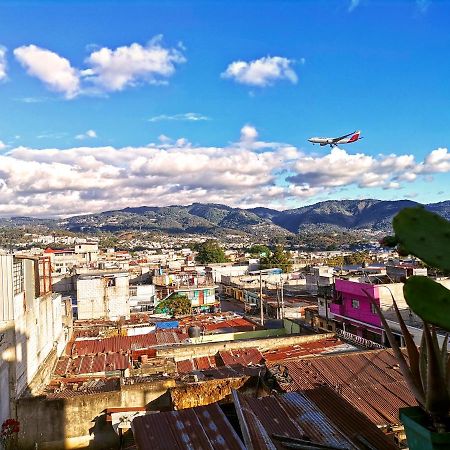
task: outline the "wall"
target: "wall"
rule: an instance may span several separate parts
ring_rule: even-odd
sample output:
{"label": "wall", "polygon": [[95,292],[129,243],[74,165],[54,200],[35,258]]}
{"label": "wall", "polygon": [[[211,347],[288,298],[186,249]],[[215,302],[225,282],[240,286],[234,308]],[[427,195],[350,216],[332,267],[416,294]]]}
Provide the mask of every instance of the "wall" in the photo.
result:
{"label": "wall", "polygon": [[0,321],[5,321],[13,319],[13,285],[12,281],[13,265],[13,259],[12,255],[6,255],[0,254]]}
{"label": "wall", "polygon": [[210,343],[198,344],[194,346],[190,345],[181,345],[169,348],[157,349],[157,357],[175,358],[177,361],[193,357],[208,356],[214,355],[219,351],[254,347],[258,348],[261,352],[282,347],[316,341],[334,337],[334,334],[327,334],[301,335],[294,335],[271,337],[234,341]]}
{"label": "wall", "polygon": [[108,277],[104,276],[92,277],[82,277],[77,279],[77,294],[78,316],[79,319],[105,318],[116,319],[120,316],[124,316],[129,317],[130,313],[129,302],[129,281],[128,274],[118,274],[110,277],[114,282],[115,286],[107,286],[108,282]]}
{"label": "wall", "polygon": [[[343,316],[362,322],[373,325],[377,327],[381,327],[381,321],[376,313],[372,312],[371,307],[371,303],[364,291],[365,290],[379,303],[379,294],[378,288],[374,285],[367,284],[344,280],[336,279],[335,284],[335,292],[342,294],[342,304],[340,305],[333,302],[330,306],[330,311],[335,315]],[[358,308],[353,308],[352,304],[352,300],[356,300],[360,303]],[[339,316],[334,318],[339,321]]]}
{"label": "wall", "polygon": [[[111,434],[111,427],[97,428],[98,418],[107,407],[118,407],[143,406],[149,409],[158,409],[169,404],[160,405],[157,400],[163,396],[169,388],[175,386],[175,380],[166,380],[132,385],[122,385],[120,390],[96,394],[86,395],[62,399],[48,399],[43,396],[19,399],[17,407],[18,419],[22,424],[27,423],[26,427],[22,427],[19,436],[20,449],[35,449],[35,442],[40,442],[39,448],[53,448],[57,449],[70,448],[77,443],[89,444],[95,448],[108,448],[114,438]],[[44,446],[40,443],[52,443]]]}

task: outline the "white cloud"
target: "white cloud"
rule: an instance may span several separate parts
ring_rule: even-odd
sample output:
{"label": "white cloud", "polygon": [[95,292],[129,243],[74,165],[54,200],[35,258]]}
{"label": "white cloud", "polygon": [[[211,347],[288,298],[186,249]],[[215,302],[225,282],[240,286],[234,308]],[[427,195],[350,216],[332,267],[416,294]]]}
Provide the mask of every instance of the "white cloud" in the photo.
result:
{"label": "white cloud", "polygon": [[164,114],[152,117],[148,120],[149,122],[170,121],[206,121],[211,119],[204,115],[197,113],[191,112],[186,113],[171,115],[166,115]]}
{"label": "white cloud", "polygon": [[246,125],[241,128],[241,141],[248,141],[256,139],[258,135],[256,128],[250,125]]}
{"label": "white cloud", "polygon": [[[82,94],[87,95],[97,95],[115,91],[120,91],[128,87],[144,83],[151,84],[166,84],[168,78],[174,74],[176,65],[183,63],[187,60],[178,49],[165,47],[161,44],[161,37],[157,36],[144,46],[137,43],[112,49],[105,47],[93,50],[85,61],[86,67],[82,69],[74,68],[69,60],[50,50],[33,45],[19,47],[14,50],[15,57],[27,71],[28,74],[37,78],[45,84],[50,90],[63,94],[65,98],[72,99]],[[1,52],[0,54],[0,75],[1,73]],[[24,97],[28,99],[33,97]]]}
{"label": "white cloud", "polygon": [[7,69],[6,52],[6,48],[0,45],[0,82],[6,79],[7,77],[7,72],[6,74]]}
{"label": "white cloud", "polygon": [[284,57],[276,56],[272,57],[269,56],[248,62],[239,60],[231,63],[221,75],[224,78],[230,78],[239,83],[254,86],[262,87],[271,85],[276,81],[285,79],[294,84],[299,80],[295,72],[291,67],[294,61]]}
{"label": "white cloud", "polygon": [[118,47],[114,50],[104,47],[91,53],[86,60],[89,69],[83,71],[83,76],[103,91],[120,91],[129,86],[133,86],[139,83],[158,84],[164,83],[166,79],[174,74],[176,65],[187,61],[180,51],[174,48],[166,48],[161,45],[161,37],[157,37],[144,46],[134,43],[129,46]]}
{"label": "white cloud", "polygon": [[85,132],[86,133],[79,134],[75,136],[75,139],[82,140],[92,138],[96,138],[98,137],[95,131],[91,129],[90,129]]}
{"label": "white cloud", "polygon": [[447,148],[439,148],[434,150],[429,154],[426,157],[423,164],[421,165],[420,170],[421,172],[426,174],[435,173],[442,173],[450,171],[450,154]]}
{"label": "white cloud", "polygon": [[2,150],[6,148],[7,146],[4,142],[0,140],[0,150]]}
{"label": "white cloud", "polygon": [[335,147],[327,154],[323,156],[313,156],[305,155],[298,158],[293,167],[294,174],[290,175],[288,180],[295,185],[314,187],[333,188],[351,185],[356,185],[361,188],[382,187],[386,189],[400,189],[402,181],[411,182],[415,180],[419,174],[427,174],[441,172],[450,172],[450,155],[446,149],[438,149],[431,152],[422,163],[416,163],[413,155],[383,155],[373,156],[360,153],[356,154],[349,154],[345,150]]}
{"label": "white cloud", "polygon": [[16,48],[14,54],[16,58],[27,71],[28,74],[37,78],[45,84],[51,90],[62,94],[69,99],[73,98],[79,94],[80,90],[80,83],[78,70],[71,66],[70,62],[65,58],[49,50],[38,47],[34,45],[29,45]]}
{"label": "white cloud", "polygon": [[363,189],[378,187],[386,189],[399,189],[409,184],[407,175],[426,176],[439,172],[450,171],[447,148],[434,150],[421,162],[416,162],[411,155],[382,155],[350,154],[336,147],[322,156],[305,153],[292,145],[259,140],[257,130],[249,124],[242,128],[239,140],[226,146],[211,147],[192,144],[184,138],[174,140],[162,135],[158,142],[139,147],[100,147],[80,146],[66,149],[17,147],[0,154],[0,215],[67,215],[149,204],[167,205],[172,204],[189,204],[195,202],[214,202],[243,207],[261,206],[280,207],[297,200],[297,204],[313,197],[332,195],[337,190],[356,185]]}

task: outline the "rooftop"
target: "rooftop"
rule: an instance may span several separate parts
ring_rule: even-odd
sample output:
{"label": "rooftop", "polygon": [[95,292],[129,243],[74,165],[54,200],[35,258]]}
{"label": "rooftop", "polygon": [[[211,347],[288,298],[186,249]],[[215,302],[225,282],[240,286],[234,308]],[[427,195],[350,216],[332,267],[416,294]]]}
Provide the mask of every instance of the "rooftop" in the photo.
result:
{"label": "rooftop", "polygon": [[244,396],[233,391],[233,404],[231,408],[221,407],[216,403],[205,406],[169,412],[164,412],[136,417],[131,424],[137,450],[162,449],[250,449],[310,448],[326,448],[361,449],[374,448],[386,450],[393,450],[397,448],[391,439],[385,435],[363,415],[330,389],[325,386],[309,392],[294,392],[281,395],[258,398]]}
{"label": "rooftop", "polygon": [[282,366],[271,364],[269,369],[273,374],[280,387],[286,391],[307,390],[326,385],[337,392],[378,426],[399,425],[398,408],[416,405],[415,399],[407,387],[391,349],[383,349],[364,352],[355,352],[309,358],[298,358],[284,361]]}

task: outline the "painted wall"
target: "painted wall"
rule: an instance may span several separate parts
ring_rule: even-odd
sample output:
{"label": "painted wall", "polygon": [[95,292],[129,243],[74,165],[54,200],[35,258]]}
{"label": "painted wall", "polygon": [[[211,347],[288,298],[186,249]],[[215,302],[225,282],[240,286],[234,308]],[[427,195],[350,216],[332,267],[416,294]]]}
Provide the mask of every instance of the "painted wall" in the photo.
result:
{"label": "painted wall", "polygon": [[[340,279],[336,279],[335,286],[336,293],[340,293],[342,296],[342,304],[340,305],[333,302],[330,306],[330,311],[335,315],[343,316],[362,322],[373,325],[377,327],[381,327],[381,322],[376,312],[373,312],[371,308],[371,303],[364,292],[365,290],[380,304],[379,299],[379,295],[377,286],[368,284],[354,282]],[[355,309],[353,302],[354,300],[358,302],[358,307]],[[338,320],[339,320],[339,317],[334,317]]]}

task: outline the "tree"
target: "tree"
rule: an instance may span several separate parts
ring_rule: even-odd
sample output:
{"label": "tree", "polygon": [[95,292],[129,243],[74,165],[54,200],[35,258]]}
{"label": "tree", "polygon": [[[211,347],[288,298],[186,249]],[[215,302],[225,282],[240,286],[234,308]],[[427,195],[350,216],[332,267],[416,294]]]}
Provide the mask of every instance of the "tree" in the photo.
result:
{"label": "tree", "polygon": [[228,261],[223,250],[220,246],[217,241],[213,240],[208,240],[195,246],[198,253],[196,257],[197,261],[202,264],[219,263],[223,263]]}
{"label": "tree", "polygon": [[349,255],[344,256],[344,263],[350,265],[357,265],[362,264],[366,262],[370,262],[371,260],[370,255],[366,252],[356,252]]}
{"label": "tree", "polygon": [[289,256],[287,252],[285,252],[282,246],[278,245],[269,256],[261,258],[260,263],[260,268],[262,269],[279,268],[283,270],[283,272],[290,272],[292,268],[292,261]]}
{"label": "tree", "polygon": [[251,247],[250,246],[249,252],[252,256],[253,255],[260,257],[260,256],[265,257],[269,256],[271,253],[270,249],[266,246],[261,244],[256,244]]}
{"label": "tree", "polygon": [[175,293],[158,304],[154,311],[157,313],[165,313],[169,314],[173,317],[191,314],[191,303],[187,296],[181,294]]}

